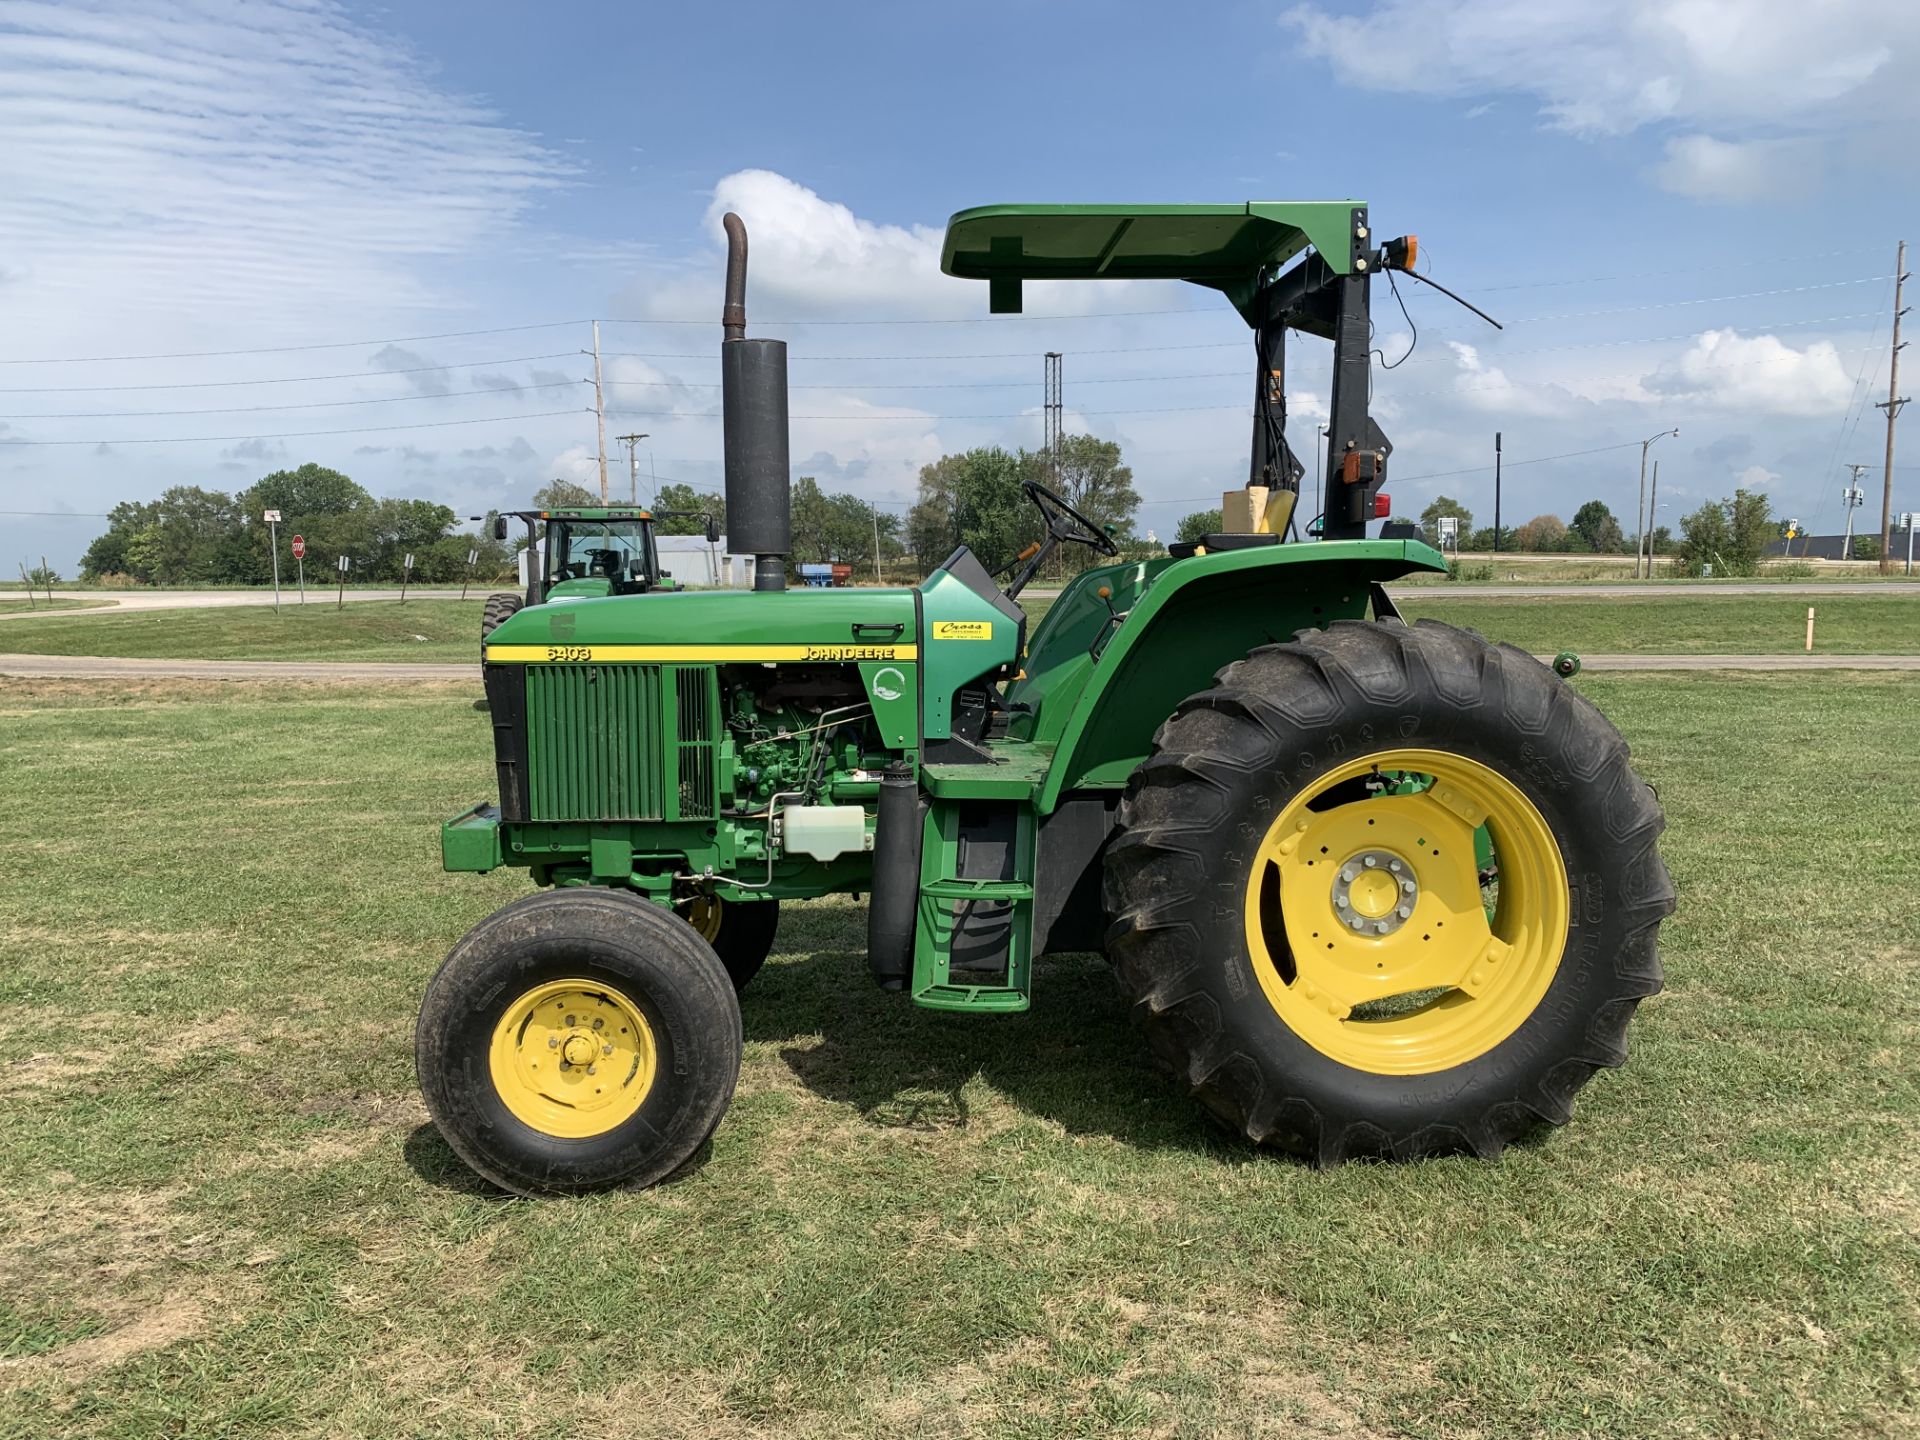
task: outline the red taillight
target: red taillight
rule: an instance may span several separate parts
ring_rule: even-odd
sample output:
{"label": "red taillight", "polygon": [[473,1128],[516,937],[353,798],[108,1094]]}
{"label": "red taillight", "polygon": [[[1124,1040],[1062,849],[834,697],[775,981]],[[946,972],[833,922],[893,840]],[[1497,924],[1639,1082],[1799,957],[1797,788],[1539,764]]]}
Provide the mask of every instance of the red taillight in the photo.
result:
{"label": "red taillight", "polygon": [[1374,498],[1373,512],[1374,518],[1388,518],[1391,513],[1391,504],[1390,497],[1384,492],[1377,492]]}

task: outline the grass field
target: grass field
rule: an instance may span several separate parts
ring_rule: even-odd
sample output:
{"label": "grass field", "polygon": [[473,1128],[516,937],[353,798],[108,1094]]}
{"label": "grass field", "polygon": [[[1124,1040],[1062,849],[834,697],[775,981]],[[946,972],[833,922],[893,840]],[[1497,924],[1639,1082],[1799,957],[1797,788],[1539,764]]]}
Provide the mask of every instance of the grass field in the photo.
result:
{"label": "grass field", "polygon": [[1407,599],[1399,607],[1408,619],[1435,618],[1474,629],[1544,655],[1567,647],[1587,653],[1758,654],[1803,651],[1807,608],[1815,609],[1815,652],[1828,654],[1911,653],[1920,649],[1920,596],[1838,595],[1793,596],[1789,594],[1712,597],[1481,599],[1459,597]]}
{"label": "grass field", "polygon": [[[1748,596],[1522,600],[1419,595],[1401,606],[1409,618],[1433,617],[1468,626],[1543,654],[1569,647],[1586,653],[1776,653],[1802,650],[1807,605],[1816,607],[1816,651],[1829,654],[1910,653],[1920,649],[1920,596]],[[164,658],[471,662],[476,659],[481,601],[356,601],[337,611],[331,603],[287,607],[278,617],[267,607],[184,609],[66,617],[0,628],[0,652]],[[1052,601],[1038,597],[1028,605],[1036,621]]]}
{"label": "grass field", "polygon": [[1463,1160],[1318,1172],[1223,1141],[1154,1074],[1097,959],[1043,961],[1032,1014],[996,1022],[918,1012],[865,979],[861,910],[838,901],[790,909],[774,961],[744,996],[747,1057],[737,1102],[700,1169],[660,1191],[541,1203],[504,1199],[474,1182],[427,1125],[411,1081],[411,1015],[424,982],[452,940],[525,882],[438,873],[435,821],[492,791],[486,723],[466,689],[10,682],[0,701],[0,867],[0,1436],[635,1435],[984,1436],[1856,1436],[1910,1434],[1920,1422],[1920,1046],[1920,862],[1902,753],[1920,689],[1903,676],[1837,677],[1586,677],[1577,683],[1620,722],[1665,801],[1680,907],[1665,935],[1669,990],[1641,1010],[1628,1069],[1598,1077],[1568,1128],[1489,1165]]}
{"label": "grass field", "polygon": [[76,616],[0,627],[0,652],[162,658],[477,662],[483,598],[470,600],[352,601],[341,607],[316,599],[306,605],[286,604],[277,615],[270,606],[176,608]]}

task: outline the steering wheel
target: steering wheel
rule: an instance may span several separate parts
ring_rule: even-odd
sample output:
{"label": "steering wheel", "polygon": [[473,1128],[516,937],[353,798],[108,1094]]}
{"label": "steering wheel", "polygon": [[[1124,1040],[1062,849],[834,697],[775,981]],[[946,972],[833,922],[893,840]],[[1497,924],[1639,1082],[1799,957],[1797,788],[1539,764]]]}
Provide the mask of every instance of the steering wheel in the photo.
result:
{"label": "steering wheel", "polygon": [[1004,593],[1014,599],[1035,576],[1057,545],[1069,542],[1083,544],[1110,558],[1118,554],[1118,547],[1109,534],[1051,489],[1030,478],[1020,482],[1029,498],[1041,512],[1046,529],[1046,540],[1031,545],[1016,558],[1013,564],[1026,563]]}
{"label": "steering wheel", "polygon": [[1025,479],[1021,483],[1029,498],[1041,512],[1050,537],[1060,542],[1082,543],[1109,557],[1118,555],[1118,546],[1107,532],[1048,487],[1032,479]]}

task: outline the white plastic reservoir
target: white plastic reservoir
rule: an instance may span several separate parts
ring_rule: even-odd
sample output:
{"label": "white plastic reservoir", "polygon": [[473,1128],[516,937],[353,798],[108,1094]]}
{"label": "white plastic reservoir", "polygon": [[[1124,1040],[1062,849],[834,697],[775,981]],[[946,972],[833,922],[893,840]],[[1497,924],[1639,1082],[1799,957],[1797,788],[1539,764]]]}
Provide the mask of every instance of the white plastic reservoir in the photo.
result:
{"label": "white plastic reservoir", "polygon": [[785,851],[823,861],[871,848],[863,807],[856,805],[837,806],[799,806],[786,808],[781,814]]}

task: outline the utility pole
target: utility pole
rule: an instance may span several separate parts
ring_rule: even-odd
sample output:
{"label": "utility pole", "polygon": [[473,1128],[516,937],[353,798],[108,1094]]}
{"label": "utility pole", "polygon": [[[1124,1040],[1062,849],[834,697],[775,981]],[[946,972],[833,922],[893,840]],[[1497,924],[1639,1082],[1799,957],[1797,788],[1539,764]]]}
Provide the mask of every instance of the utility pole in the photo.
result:
{"label": "utility pole", "polygon": [[1646,570],[1647,578],[1651,578],[1653,569],[1654,547],[1653,537],[1657,529],[1657,493],[1659,460],[1653,462],[1649,491],[1647,525],[1648,537],[1646,543]]}
{"label": "utility pole", "polygon": [[1891,501],[1893,484],[1896,420],[1907,399],[1898,395],[1899,356],[1904,343],[1900,340],[1901,318],[1906,312],[1902,305],[1903,285],[1906,278],[1905,265],[1906,242],[1901,240],[1897,252],[1888,402],[1875,406],[1887,411],[1887,423],[1879,569],[1881,574],[1890,574],[1892,565],[1890,552],[1891,530]]}
{"label": "utility pole", "polygon": [[630,504],[637,507],[637,446],[640,441],[650,438],[648,431],[614,437],[618,442],[626,444],[629,448],[630,470]]}
{"label": "utility pole", "polygon": [[1057,490],[1060,483],[1063,392],[1062,369],[1063,354],[1059,352],[1045,352],[1045,451],[1048,458],[1051,485]]}
{"label": "utility pole", "polygon": [[1839,558],[1846,561],[1852,558],[1852,541],[1854,530],[1854,511],[1864,503],[1864,492],[1858,483],[1861,475],[1869,469],[1867,465],[1850,463],[1847,468],[1852,472],[1852,481],[1843,491],[1843,502],[1846,513],[1845,537]]}
{"label": "utility pole", "polygon": [[1493,550],[1497,554],[1501,549],[1502,432],[1496,432],[1495,441],[1495,500],[1493,542]]}
{"label": "utility pole", "polygon": [[[1659,439],[1678,435],[1679,431],[1676,427],[1669,431],[1663,431],[1643,440],[1640,470],[1640,481],[1637,514],[1636,554],[1634,578],[1642,578],[1641,564],[1646,545],[1646,529],[1647,453],[1651,445]],[[1649,576],[1651,569],[1650,563],[1647,568]]]}
{"label": "utility pole", "polygon": [[603,400],[599,323],[596,319],[592,324],[593,346],[591,352],[594,364],[594,407],[597,425],[597,448],[599,487],[601,504],[605,506],[609,501],[604,407]]}

